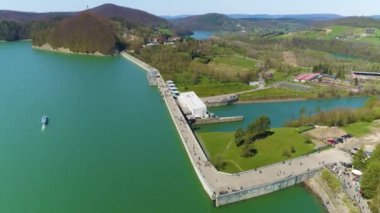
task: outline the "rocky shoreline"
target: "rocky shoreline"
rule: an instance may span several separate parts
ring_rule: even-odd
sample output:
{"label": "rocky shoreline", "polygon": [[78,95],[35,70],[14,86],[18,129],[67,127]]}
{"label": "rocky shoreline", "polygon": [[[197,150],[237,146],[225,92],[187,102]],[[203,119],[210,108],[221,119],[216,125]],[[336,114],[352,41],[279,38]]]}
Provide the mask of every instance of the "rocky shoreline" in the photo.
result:
{"label": "rocky shoreline", "polygon": [[33,45],[32,48],[35,49],[47,51],[63,53],[68,54],[88,55],[91,56],[107,56],[99,52],[91,53],[76,52],[72,51],[68,48],[61,47],[59,48],[54,48],[49,44],[45,44],[41,46],[39,46]]}

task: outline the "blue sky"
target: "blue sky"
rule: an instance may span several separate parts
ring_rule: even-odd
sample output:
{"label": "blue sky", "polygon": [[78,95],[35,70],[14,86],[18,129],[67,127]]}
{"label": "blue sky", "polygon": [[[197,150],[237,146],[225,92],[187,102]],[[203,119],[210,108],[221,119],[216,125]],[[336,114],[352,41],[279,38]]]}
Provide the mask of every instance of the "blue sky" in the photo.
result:
{"label": "blue sky", "polygon": [[0,9],[41,12],[52,11],[76,11],[85,9],[87,5],[94,7],[106,3],[111,3],[143,10],[158,15],[200,14],[212,12],[233,14],[231,13],[257,14],[296,14],[319,13],[334,13],[344,15],[380,15],[380,0],[190,0],[186,1],[176,0],[111,0],[107,1],[101,0],[63,0],[59,1],[49,0],[0,0]]}

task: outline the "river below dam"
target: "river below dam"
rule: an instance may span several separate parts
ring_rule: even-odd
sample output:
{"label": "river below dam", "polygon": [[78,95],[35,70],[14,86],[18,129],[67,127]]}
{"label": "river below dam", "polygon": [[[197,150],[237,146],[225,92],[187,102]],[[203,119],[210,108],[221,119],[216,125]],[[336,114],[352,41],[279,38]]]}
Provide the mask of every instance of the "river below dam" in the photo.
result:
{"label": "river below dam", "polygon": [[[267,195],[238,203],[216,208],[204,191],[193,169],[168,112],[157,89],[149,87],[143,70],[121,57],[103,57],[70,55],[32,50],[30,42],[0,43],[0,212],[29,213],[54,213],[156,212],[325,212],[323,206],[318,199],[301,186],[296,186]],[[49,116],[50,122],[45,130],[41,130],[40,117],[45,114]],[[230,113],[240,114],[227,108],[215,108],[216,114]],[[271,114],[266,105],[262,105],[261,110]],[[242,107],[250,105],[235,105],[229,107]]]}

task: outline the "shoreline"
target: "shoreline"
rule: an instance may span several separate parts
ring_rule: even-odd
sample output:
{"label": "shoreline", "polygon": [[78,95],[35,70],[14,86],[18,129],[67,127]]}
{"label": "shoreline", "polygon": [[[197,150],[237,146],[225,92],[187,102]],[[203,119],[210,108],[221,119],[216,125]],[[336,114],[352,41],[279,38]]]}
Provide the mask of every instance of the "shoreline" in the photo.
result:
{"label": "shoreline", "polygon": [[337,212],[337,209],[330,203],[325,202],[330,200],[330,199],[326,192],[323,189],[315,179],[315,176],[307,181],[304,182],[304,187],[319,200],[324,207],[329,213],[333,213]]}
{"label": "shoreline", "polygon": [[282,98],[278,99],[275,98],[271,99],[262,99],[246,101],[238,101],[233,104],[243,104],[260,103],[268,103],[285,102],[289,102],[302,101],[311,100],[313,99],[299,98]]}
{"label": "shoreline", "polygon": [[269,103],[288,102],[304,101],[315,100],[325,100],[338,99],[351,98],[355,98],[372,97],[369,95],[358,95],[356,96],[350,96],[336,97],[318,98],[288,98],[278,99],[274,98],[272,99],[268,99],[245,101],[238,101],[232,104],[242,104],[261,103]]}
{"label": "shoreline", "polygon": [[58,48],[54,48],[49,44],[45,44],[41,46],[32,45],[32,48],[38,50],[53,52],[68,54],[82,55],[91,56],[97,56],[104,57],[109,55],[105,55],[99,52],[92,53],[74,52],[72,51],[68,48],[64,48],[62,47]]}

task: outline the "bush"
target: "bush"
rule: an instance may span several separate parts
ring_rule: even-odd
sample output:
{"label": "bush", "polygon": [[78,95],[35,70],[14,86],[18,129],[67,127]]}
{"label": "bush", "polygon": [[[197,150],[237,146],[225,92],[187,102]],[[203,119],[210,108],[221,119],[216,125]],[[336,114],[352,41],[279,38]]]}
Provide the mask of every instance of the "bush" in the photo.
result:
{"label": "bush", "polygon": [[247,158],[255,156],[257,154],[257,150],[253,145],[247,144],[243,147],[241,157]]}
{"label": "bush", "polygon": [[284,150],[282,155],[285,157],[289,158],[290,156],[291,158],[291,154],[288,150]]}
{"label": "bush", "polygon": [[296,152],[296,150],[295,146],[292,146],[291,148],[291,152],[294,153]]}
{"label": "bush", "polygon": [[338,178],[328,170],[326,169],[325,168],[322,172],[322,178],[326,181],[328,185],[332,190],[334,193],[338,193],[342,188],[341,184]]}
{"label": "bush", "polygon": [[368,198],[372,198],[376,195],[377,189],[378,185],[379,187],[380,181],[379,175],[380,173],[380,162],[378,161],[372,161],[367,165],[367,169],[364,171],[361,183],[361,189],[363,193],[363,197]]}
{"label": "bush", "polygon": [[221,155],[220,155],[216,156],[216,157],[213,163],[215,167],[218,171],[224,170],[228,164]]}
{"label": "bush", "polygon": [[301,127],[305,122],[308,123],[323,125],[332,126],[345,126],[348,124],[359,122],[371,122],[376,119],[380,119],[379,106],[380,102],[377,98],[375,104],[373,100],[374,99],[370,99],[366,106],[358,109],[345,109],[345,108],[328,111],[321,112],[317,114],[307,117],[303,117],[299,119],[293,120],[286,123],[286,126],[291,127]]}

